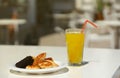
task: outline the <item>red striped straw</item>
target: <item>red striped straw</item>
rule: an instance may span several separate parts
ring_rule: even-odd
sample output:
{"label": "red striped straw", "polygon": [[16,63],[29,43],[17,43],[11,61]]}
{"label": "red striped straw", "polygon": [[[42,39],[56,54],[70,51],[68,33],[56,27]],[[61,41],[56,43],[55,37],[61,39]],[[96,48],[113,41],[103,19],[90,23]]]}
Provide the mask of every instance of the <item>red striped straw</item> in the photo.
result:
{"label": "red striped straw", "polygon": [[98,26],[89,20],[86,20],[83,25],[82,27],[82,31],[83,33],[86,28],[86,24],[89,23],[94,27],[97,28]]}

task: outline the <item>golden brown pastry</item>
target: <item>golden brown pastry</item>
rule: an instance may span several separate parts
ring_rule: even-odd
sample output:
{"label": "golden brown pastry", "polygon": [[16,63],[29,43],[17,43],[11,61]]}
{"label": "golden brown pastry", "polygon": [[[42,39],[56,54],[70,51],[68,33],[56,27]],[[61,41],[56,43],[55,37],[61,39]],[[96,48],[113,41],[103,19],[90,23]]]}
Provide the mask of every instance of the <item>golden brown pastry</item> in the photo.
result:
{"label": "golden brown pastry", "polygon": [[26,66],[26,69],[43,69],[57,67],[58,66],[54,61],[52,57],[50,57],[46,58],[46,53],[44,53],[46,52],[42,53],[35,57],[32,65],[30,65]]}
{"label": "golden brown pastry", "polygon": [[39,54],[39,55],[35,57],[33,64],[34,65],[38,65],[38,63],[42,62],[45,58],[46,57],[46,53],[43,53]]}
{"label": "golden brown pastry", "polygon": [[26,65],[26,69],[40,69],[39,66],[28,65],[27,67]]}
{"label": "golden brown pastry", "polygon": [[48,57],[48,58],[43,59],[45,60],[49,60],[53,61],[53,58],[52,57]]}
{"label": "golden brown pastry", "polygon": [[43,60],[45,61],[41,62],[38,64],[41,69],[51,68],[59,66],[53,61],[51,60]]}

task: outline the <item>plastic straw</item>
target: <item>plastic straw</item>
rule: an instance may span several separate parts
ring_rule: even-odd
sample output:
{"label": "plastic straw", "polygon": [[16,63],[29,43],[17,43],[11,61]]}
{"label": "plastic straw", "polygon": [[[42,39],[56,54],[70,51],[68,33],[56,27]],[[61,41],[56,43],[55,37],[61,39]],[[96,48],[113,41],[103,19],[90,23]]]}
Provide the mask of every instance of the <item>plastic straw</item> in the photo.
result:
{"label": "plastic straw", "polygon": [[86,24],[89,23],[94,27],[97,28],[97,25],[92,22],[88,20],[86,20],[83,25],[82,27],[82,31],[83,33],[86,28]]}

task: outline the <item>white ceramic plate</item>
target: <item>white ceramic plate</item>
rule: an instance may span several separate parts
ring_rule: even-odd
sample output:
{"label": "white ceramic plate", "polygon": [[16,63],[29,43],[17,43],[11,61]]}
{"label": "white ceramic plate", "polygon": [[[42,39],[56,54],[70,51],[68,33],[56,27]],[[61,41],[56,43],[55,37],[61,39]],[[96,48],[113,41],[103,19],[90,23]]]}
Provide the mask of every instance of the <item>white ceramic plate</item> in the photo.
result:
{"label": "white ceramic plate", "polygon": [[67,64],[62,62],[56,61],[54,62],[56,63],[60,66],[57,67],[44,69],[29,69],[19,68],[15,66],[15,65],[10,67],[10,71],[11,70],[24,73],[49,73],[59,71],[61,69],[66,67],[67,65]]}

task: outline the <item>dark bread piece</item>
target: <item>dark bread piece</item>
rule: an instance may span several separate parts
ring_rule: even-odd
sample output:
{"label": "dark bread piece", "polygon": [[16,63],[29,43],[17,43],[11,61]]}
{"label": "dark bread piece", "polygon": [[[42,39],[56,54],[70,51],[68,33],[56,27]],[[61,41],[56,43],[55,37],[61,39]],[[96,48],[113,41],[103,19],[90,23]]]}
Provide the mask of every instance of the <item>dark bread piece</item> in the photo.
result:
{"label": "dark bread piece", "polygon": [[15,64],[16,67],[21,68],[26,68],[26,66],[31,65],[32,65],[34,60],[32,56],[28,56],[26,57],[20,61]]}

